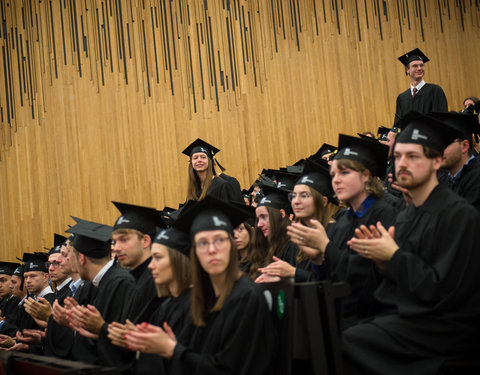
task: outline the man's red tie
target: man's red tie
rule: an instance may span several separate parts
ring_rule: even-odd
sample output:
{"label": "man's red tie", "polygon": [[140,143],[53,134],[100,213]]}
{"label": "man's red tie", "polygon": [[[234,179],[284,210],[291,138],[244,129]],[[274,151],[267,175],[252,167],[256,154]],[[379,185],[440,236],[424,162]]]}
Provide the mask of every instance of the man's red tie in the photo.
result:
{"label": "man's red tie", "polygon": [[418,90],[415,86],[412,91],[413,91],[412,98],[413,99],[418,91]]}

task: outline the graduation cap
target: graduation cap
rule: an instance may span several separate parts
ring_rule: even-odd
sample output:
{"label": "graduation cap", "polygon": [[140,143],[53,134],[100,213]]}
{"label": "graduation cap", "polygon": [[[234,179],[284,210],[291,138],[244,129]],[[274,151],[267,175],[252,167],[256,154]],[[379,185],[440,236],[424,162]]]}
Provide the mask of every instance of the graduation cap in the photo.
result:
{"label": "graduation cap", "polygon": [[22,260],[24,264],[24,273],[34,271],[38,271],[47,273],[48,269],[46,264],[48,260],[48,255],[45,253],[36,252],[34,253],[24,253]]}
{"label": "graduation cap", "polygon": [[276,185],[274,180],[271,178],[265,175],[259,175],[259,183],[258,183],[260,187],[266,186],[270,186],[273,187]]}
{"label": "graduation cap", "polygon": [[473,114],[478,115],[480,112],[480,101],[476,103],[476,104],[468,106],[467,108],[463,110],[463,113],[468,114]]}
{"label": "graduation cap", "polygon": [[430,116],[413,111],[408,112],[398,124],[402,128],[402,132],[396,137],[396,143],[411,143],[423,145],[441,152],[451,143],[460,136],[462,133],[458,130]]}
{"label": "graduation cap", "polygon": [[287,166],[287,171],[288,173],[297,174],[303,174],[304,167],[305,163],[305,159],[303,159],[302,165],[297,165]]}
{"label": "graduation cap", "polygon": [[363,139],[368,139],[373,140],[377,142],[379,141],[379,140],[375,138],[361,133],[357,133],[358,136]]}
{"label": "graduation cap", "polygon": [[169,248],[176,250],[185,255],[190,256],[191,242],[190,238],[188,234],[178,229],[174,228],[169,228],[167,229],[163,229],[158,233],[153,242],[167,246]]}
{"label": "graduation cap", "polygon": [[275,187],[271,187],[266,186],[263,189],[264,196],[258,201],[257,207],[264,206],[274,208],[279,210],[282,209],[286,211],[284,212],[291,213],[292,210],[290,202],[288,198],[290,191],[289,191]]}
{"label": "graduation cap", "polygon": [[406,67],[408,67],[408,64],[413,61],[421,61],[425,63],[426,63],[431,60],[427,57],[420,49],[416,48],[399,57],[398,58],[399,61]]}
{"label": "graduation cap", "polygon": [[17,266],[14,270],[12,274],[13,275],[15,275],[21,278],[23,278],[24,266],[17,264]]}
{"label": "graduation cap", "polygon": [[317,150],[317,152],[313,155],[316,156],[322,157],[327,154],[333,153],[338,150],[338,148],[332,145],[325,143]]}
{"label": "graduation cap", "polygon": [[19,264],[18,263],[8,262],[2,262],[4,261],[0,262],[0,274],[11,275],[9,276],[13,275],[15,270],[19,267]]}
{"label": "graduation cap", "polygon": [[292,191],[296,181],[298,179],[299,175],[286,172],[277,172],[276,176],[277,180],[275,187],[286,190]]}
{"label": "graduation cap", "polygon": [[377,132],[378,140],[383,141],[387,141],[387,137],[388,133],[393,129],[389,128],[388,128],[384,126],[380,126],[379,128],[378,126]]}
{"label": "graduation cap", "polygon": [[122,214],[115,223],[113,227],[113,231],[120,229],[135,229],[142,233],[147,234],[153,239],[157,231],[157,227],[164,228],[167,226],[162,219],[161,213],[154,208],[140,206],[112,201],[112,202]]}
{"label": "graduation cap", "polygon": [[339,134],[339,150],[334,159],[336,160],[345,159],[357,161],[361,163],[371,172],[373,176],[385,176],[386,170],[389,147],[375,140],[352,137],[344,134]]}
{"label": "graduation cap", "polygon": [[204,153],[219,166],[222,171],[226,170],[220,165],[220,163],[213,157],[221,150],[198,138],[194,141],[181,152],[191,158],[193,154],[200,152]]}
{"label": "graduation cap", "polygon": [[203,231],[218,230],[224,230],[233,235],[233,229],[240,225],[248,215],[245,211],[225,201],[214,198],[211,196],[207,196],[201,201],[194,201],[194,204],[183,211],[179,219],[175,222],[174,227],[189,233],[192,240],[196,233]]}
{"label": "graduation cap", "polygon": [[256,208],[253,206],[242,203],[235,201],[231,201],[229,202],[238,208],[245,211],[246,215],[247,215],[243,222],[245,222],[252,226],[256,225],[255,224],[256,217],[255,212]]}
{"label": "graduation cap", "polygon": [[59,253],[60,253],[62,245],[64,245],[67,239],[67,237],[54,233],[54,245],[51,249],[47,249],[49,250],[48,255]]}
{"label": "graduation cap", "polygon": [[331,176],[329,172],[329,167],[328,163],[324,160],[321,161],[324,163],[318,163],[308,159],[307,158],[305,166],[305,174],[297,180],[296,185],[305,185],[310,187],[314,189],[321,194],[326,197],[332,202],[336,202],[334,198],[334,193],[331,182]]}
{"label": "graduation cap", "polygon": [[430,116],[456,129],[462,133],[459,138],[469,140],[471,143],[472,139],[472,134],[480,135],[480,126],[478,122],[478,117],[475,115],[462,113],[452,112],[436,112],[434,113],[429,113],[429,117]]}
{"label": "graduation cap", "polygon": [[110,252],[110,242],[112,230],[113,228],[110,226],[81,219],[71,216],[77,223],[66,231],[69,233],[74,233],[73,246],[75,249],[86,256],[93,258],[104,258],[109,256]]}

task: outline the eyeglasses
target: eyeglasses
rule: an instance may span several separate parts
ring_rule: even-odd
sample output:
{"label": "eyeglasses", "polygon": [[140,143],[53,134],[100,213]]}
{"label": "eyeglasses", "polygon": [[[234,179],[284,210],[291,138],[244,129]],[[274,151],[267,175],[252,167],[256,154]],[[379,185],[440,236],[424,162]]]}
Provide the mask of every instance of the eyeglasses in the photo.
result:
{"label": "eyeglasses", "polygon": [[46,262],[47,270],[51,265],[54,268],[58,268],[56,267],[60,266],[60,263],[56,261],[52,262]]}
{"label": "eyeglasses", "polygon": [[289,193],[288,196],[290,202],[297,198],[302,201],[307,199],[311,197],[312,196],[310,193],[306,192],[302,192],[300,193]]}
{"label": "eyeglasses", "polygon": [[211,242],[203,240],[201,240],[195,243],[196,249],[197,249],[201,252],[207,252],[211,244],[218,250],[224,250],[230,242],[228,237],[220,237],[215,239]]}

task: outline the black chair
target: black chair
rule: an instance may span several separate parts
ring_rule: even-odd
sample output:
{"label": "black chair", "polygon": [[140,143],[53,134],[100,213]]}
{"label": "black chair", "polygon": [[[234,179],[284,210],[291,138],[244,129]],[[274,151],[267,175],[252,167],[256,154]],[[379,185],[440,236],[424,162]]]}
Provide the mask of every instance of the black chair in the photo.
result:
{"label": "black chair", "polygon": [[278,335],[279,348],[274,373],[278,374],[287,375],[294,373],[303,373],[329,375],[342,375],[341,340],[341,298],[346,296],[351,292],[346,282],[333,283],[329,281],[300,283],[294,284],[292,280],[282,280],[281,282],[260,284],[261,288],[270,293],[272,302],[272,316]]}

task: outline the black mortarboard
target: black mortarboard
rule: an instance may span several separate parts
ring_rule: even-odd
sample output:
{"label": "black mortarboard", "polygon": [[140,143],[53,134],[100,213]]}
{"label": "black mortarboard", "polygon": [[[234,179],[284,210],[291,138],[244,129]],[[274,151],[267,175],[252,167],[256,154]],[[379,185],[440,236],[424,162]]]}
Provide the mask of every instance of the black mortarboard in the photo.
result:
{"label": "black mortarboard", "polygon": [[199,138],[198,138],[188,146],[182,151],[182,153],[190,157],[195,153],[200,152],[206,153],[208,157],[212,159],[214,155],[218,153],[220,150]]}
{"label": "black mortarboard", "polygon": [[275,183],[273,179],[265,175],[259,175],[259,180],[258,185],[261,187],[265,186],[269,186],[274,187],[275,185]]}
{"label": "black mortarboard", "polygon": [[256,218],[255,213],[255,207],[250,205],[246,205],[246,204],[235,201],[230,201],[230,203],[234,205],[238,208],[245,211],[247,216],[245,217],[244,222],[248,223],[249,225],[254,226]]}
{"label": "black mortarboard", "polygon": [[321,157],[327,154],[329,154],[335,152],[337,149],[338,148],[334,146],[326,143],[324,143],[317,151],[314,155],[315,156],[319,156]]}
{"label": "black mortarboard", "polygon": [[295,174],[284,172],[277,172],[276,176],[277,180],[275,187],[286,190],[292,191],[296,181],[298,179],[299,175],[300,174]]}
{"label": "black mortarboard", "polygon": [[478,122],[478,117],[475,115],[462,113],[452,112],[436,112],[434,113],[429,113],[429,117],[430,116],[456,129],[462,133],[462,134],[459,138],[465,139],[471,142],[472,140],[472,134],[480,134],[480,126]]}
{"label": "black mortarboard", "polygon": [[214,157],[220,150],[199,138],[198,138],[181,152],[191,158],[193,154],[200,152],[205,153],[210,159],[214,160],[221,170],[223,171],[225,170],[220,164]]}
{"label": "black mortarboard", "polygon": [[287,168],[287,172],[290,173],[299,175],[303,174],[304,167],[305,163],[305,159],[303,159],[302,164],[303,165],[297,165],[289,166],[285,167]]}
{"label": "black mortarboard", "polygon": [[421,61],[425,63],[429,61],[429,59],[420,49],[416,48],[415,49],[397,58],[406,68],[410,62],[415,61]]}
{"label": "black mortarboard", "polygon": [[361,133],[357,133],[357,134],[360,138],[374,140],[374,141],[378,141],[379,140],[375,138],[368,135],[363,134]]}
{"label": "black mortarboard", "polygon": [[18,263],[8,262],[2,262],[4,261],[0,262],[0,274],[13,275],[17,267],[19,267],[19,265]]}
{"label": "black mortarboard", "polygon": [[170,228],[166,229],[163,229],[158,233],[153,242],[167,246],[167,247],[178,251],[187,256],[191,255],[190,254],[191,242],[189,235],[183,231],[175,228]]}
{"label": "black mortarboard", "polygon": [[388,134],[391,130],[391,128],[388,128],[384,126],[379,126],[377,132],[378,140],[385,141],[387,140],[387,136]]}
{"label": "black mortarboard", "polygon": [[34,271],[38,271],[47,273],[48,269],[46,264],[48,260],[48,255],[45,253],[35,252],[37,253],[24,253],[22,260],[24,263],[24,273]]}
{"label": "black mortarboard", "polygon": [[197,202],[187,209],[183,211],[179,219],[175,222],[174,226],[179,229],[190,233],[192,240],[196,233],[203,231],[216,230],[224,230],[233,235],[233,229],[240,225],[248,215],[245,210],[240,209],[230,203],[208,196],[202,200]]}
{"label": "black mortarboard", "polygon": [[73,247],[78,251],[86,256],[93,258],[104,258],[109,256],[110,252],[110,242],[112,230],[111,226],[84,220],[71,216],[77,223],[66,231],[69,233],[74,233],[75,235],[73,242]]}
{"label": "black mortarboard", "polygon": [[66,243],[67,237],[54,233],[54,246],[50,249],[49,250],[48,255],[59,253],[60,253],[62,245]]}
{"label": "black mortarboard", "polygon": [[13,275],[15,275],[23,279],[23,273],[24,267],[21,265],[17,265],[17,266],[12,274]]}
{"label": "black mortarboard", "polygon": [[165,206],[162,210],[162,212],[168,214],[175,211],[176,209],[173,208],[168,206]]}
{"label": "black mortarboard", "polygon": [[371,172],[373,176],[378,176],[383,177],[386,172],[388,153],[389,147],[373,139],[368,139],[358,138],[342,134],[339,134],[339,151],[335,156],[335,160],[344,159],[357,161],[361,163]]}
{"label": "black mortarboard", "polygon": [[329,167],[328,163],[324,160],[321,161],[324,163],[318,163],[311,160],[307,158],[305,165],[305,174],[297,180],[296,185],[306,185],[314,189],[318,192],[324,196],[330,199],[328,200],[334,201],[334,192],[331,183],[331,177],[329,171]]}
{"label": "black mortarboard", "polygon": [[402,132],[396,137],[396,143],[411,143],[423,145],[441,152],[452,142],[461,135],[461,132],[442,122],[430,116],[411,111],[412,112],[407,113],[398,124],[402,128]]}
{"label": "black mortarboard", "polygon": [[288,199],[288,195],[290,192],[286,190],[274,187],[270,187],[266,186],[263,189],[264,196],[259,200],[257,207],[264,206],[274,208],[279,210],[284,209],[287,213],[291,213],[291,205]]}
{"label": "black mortarboard", "polygon": [[467,108],[463,110],[463,113],[468,114],[473,114],[478,115],[480,112],[480,101],[476,103],[476,104],[468,106]]}
{"label": "black mortarboard", "polygon": [[144,234],[148,234],[153,239],[157,231],[156,227],[166,227],[166,226],[161,217],[160,212],[153,208],[123,203],[112,201],[112,202],[122,214],[115,223],[113,227],[113,231],[120,229],[134,229]]}

